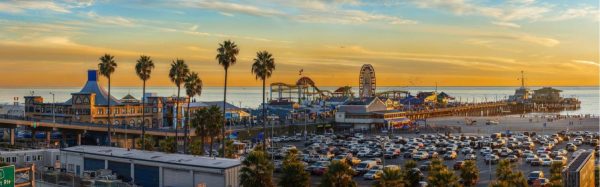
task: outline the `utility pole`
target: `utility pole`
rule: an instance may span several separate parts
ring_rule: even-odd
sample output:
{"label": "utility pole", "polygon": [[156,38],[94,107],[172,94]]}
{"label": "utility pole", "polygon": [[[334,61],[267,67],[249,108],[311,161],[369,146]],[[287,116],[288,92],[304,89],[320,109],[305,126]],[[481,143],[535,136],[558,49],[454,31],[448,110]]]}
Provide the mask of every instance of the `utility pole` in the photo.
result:
{"label": "utility pole", "polygon": [[51,92],[49,93],[51,94],[53,99],[52,106],[53,122],[54,123],[56,123],[55,107],[55,93]]}

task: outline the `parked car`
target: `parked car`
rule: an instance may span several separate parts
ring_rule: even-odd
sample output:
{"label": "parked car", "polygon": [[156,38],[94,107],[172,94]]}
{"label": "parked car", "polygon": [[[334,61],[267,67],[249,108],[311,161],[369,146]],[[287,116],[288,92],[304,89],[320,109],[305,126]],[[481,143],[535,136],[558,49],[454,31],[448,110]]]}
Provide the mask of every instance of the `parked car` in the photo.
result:
{"label": "parked car", "polygon": [[530,172],[527,178],[527,181],[529,185],[532,185],[534,181],[540,179],[540,178],[544,178],[544,174],[543,171],[534,171]]}
{"label": "parked car", "polygon": [[446,160],[451,160],[456,159],[457,155],[455,151],[449,151],[451,152],[446,152],[448,153],[444,154],[443,158]]}
{"label": "parked car", "polygon": [[465,156],[465,160],[476,160],[477,158],[478,157],[474,154],[468,154]]}
{"label": "parked car", "polygon": [[511,155],[506,158],[509,162],[517,162],[518,161],[518,157],[515,155]]}
{"label": "parked car", "polygon": [[370,170],[370,169],[376,165],[377,165],[376,161],[370,160],[368,161],[363,161],[358,164],[355,169],[358,174],[359,175],[363,174]]}
{"label": "parked car", "polygon": [[486,155],[484,159],[486,164],[497,164],[499,161],[499,157],[497,155],[493,154],[489,154],[487,155]]}
{"label": "parked car", "polygon": [[552,164],[553,160],[549,158],[543,158],[542,161],[542,166],[550,166]]}
{"label": "parked car", "polygon": [[381,178],[381,176],[383,173],[383,171],[381,170],[370,170],[362,176],[366,180],[375,180]]}
{"label": "parked car", "polygon": [[453,169],[455,170],[459,170],[464,166],[464,162],[462,161],[458,161],[453,165]]}

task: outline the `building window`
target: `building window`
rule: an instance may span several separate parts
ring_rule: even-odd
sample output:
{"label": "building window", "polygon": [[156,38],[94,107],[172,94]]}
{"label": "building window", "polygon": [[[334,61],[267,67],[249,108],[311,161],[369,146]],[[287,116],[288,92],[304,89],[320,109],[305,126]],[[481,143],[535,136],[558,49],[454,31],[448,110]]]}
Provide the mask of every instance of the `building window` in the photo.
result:
{"label": "building window", "polygon": [[32,156],[33,161],[36,161],[37,159],[38,158],[34,155],[35,156]]}
{"label": "building window", "polygon": [[158,111],[158,110],[155,106],[153,109],[153,113],[157,113]]}
{"label": "building window", "polygon": [[60,155],[56,155],[56,161],[59,161],[60,159]]}
{"label": "building window", "polygon": [[43,156],[42,155],[38,155],[37,158],[38,161],[42,161],[43,160]]}
{"label": "building window", "polygon": [[17,162],[16,157],[12,157],[12,162],[15,163]]}
{"label": "building window", "polygon": [[73,169],[74,165],[72,164],[68,164],[68,171],[73,172],[74,171],[74,167]]}

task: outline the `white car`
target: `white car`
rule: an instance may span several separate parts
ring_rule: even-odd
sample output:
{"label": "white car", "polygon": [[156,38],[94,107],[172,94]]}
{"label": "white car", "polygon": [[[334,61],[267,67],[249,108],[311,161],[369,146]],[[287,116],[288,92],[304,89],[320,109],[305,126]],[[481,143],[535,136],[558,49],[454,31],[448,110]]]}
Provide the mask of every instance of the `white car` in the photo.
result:
{"label": "white car", "polygon": [[464,147],[466,148],[461,149],[461,153],[465,154],[469,154],[473,152],[473,149],[469,147]]}
{"label": "white car", "polygon": [[368,151],[366,151],[362,150],[364,151],[359,151],[357,154],[358,157],[366,157],[366,156],[368,153]]}
{"label": "white car", "polygon": [[540,158],[536,155],[530,155],[525,159],[526,161],[526,163],[530,163],[532,160],[536,160]]}
{"label": "white car", "polygon": [[482,149],[481,147],[480,153],[481,155],[485,155],[490,153],[491,152],[491,148],[489,147],[483,147]]}
{"label": "white car", "polygon": [[478,157],[474,154],[467,154],[464,159],[467,160],[476,160],[477,158]]}
{"label": "white car", "polygon": [[552,159],[548,158],[543,158],[542,161],[542,166],[550,166],[552,163],[553,162]]}

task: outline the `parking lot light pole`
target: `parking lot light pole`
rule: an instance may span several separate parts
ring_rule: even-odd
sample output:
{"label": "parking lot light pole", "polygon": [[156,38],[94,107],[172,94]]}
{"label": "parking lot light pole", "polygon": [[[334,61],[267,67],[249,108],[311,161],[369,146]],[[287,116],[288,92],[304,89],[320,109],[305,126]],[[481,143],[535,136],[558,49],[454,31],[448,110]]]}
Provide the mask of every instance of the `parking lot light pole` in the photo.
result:
{"label": "parking lot light pole", "polygon": [[53,122],[54,123],[56,123],[55,107],[55,93],[51,92],[49,93],[51,94],[53,99],[52,106]]}
{"label": "parking lot light pole", "polygon": [[384,168],[385,166],[385,151],[386,153],[385,148],[385,144],[388,142],[385,140],[381,140],[380,143],[381,143],[382,151],[382,164]]}
{"label": "parking lot light pole", "polygon": [[[491,184],[492,180],[492,158],[491,153],[492,155],[493,151],[491,151],[489,157],[490,155],[489,164],[488,162],[489,166],[489,181]],[[487,128],[488,130],[488,134],[492,135],[491,134],[491,128]],[[492,146],[491,142],[488,144],[491,150],[493,150],[491,144]],[[493,141],[493,138],[492,140],[490,136],[490,141]],[[485,158],[484,159],[485,161]]]}

